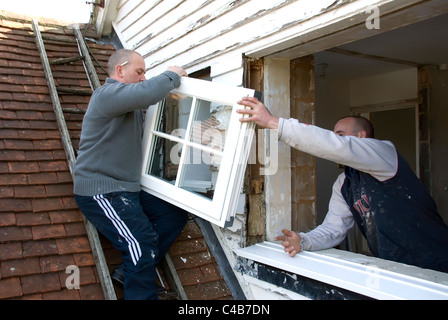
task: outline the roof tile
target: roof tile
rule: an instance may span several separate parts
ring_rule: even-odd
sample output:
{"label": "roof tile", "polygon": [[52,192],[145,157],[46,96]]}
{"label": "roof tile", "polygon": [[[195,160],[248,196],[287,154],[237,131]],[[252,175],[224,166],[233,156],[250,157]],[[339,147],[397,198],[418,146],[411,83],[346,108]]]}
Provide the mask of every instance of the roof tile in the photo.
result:
{"label": "roof tile", "polygon": [[23,259],[3,261],[1,265],[1,270],[2,278],[17,276],[21,276],[33,274],[40,273],[41,271],[39,264],[39,258],[27,258]]}
{"label": "roof tile", "polygon": [[54,256],[50,256],[40,257],[39,259],[40,271],[43,273],[63,271],[64,273],[66,270],[67,266],[74,265],[75,261],[72,255],[52,255]]}
{"label": "roof tile", "polygon": [[68,237],[66,238],[56,239],[56,243],[59,251],[59,254],[65,254],[78,253],[89,252],[91,251],[89,242],[88,241],[87,237]]}
{"label": "roof tile", "polygon": [[20,278],[17,277],[13,278],[0,279],[0,299],[4,299],[9,298],[20,296],[23,294],[22,290],[22,286]]}
{"label": "roof tile", "polygon": [[56,242],[53,238],[52,240],[28,241],[16,244],[21,247],[21,252],[23,255],[23,257],[35,257],[42,256],[55,255],[59,253]]}
{"label": "roof tile", "polygon": [[19,213],[15,214],[16,222],[17,226],[29,226],[42,225],[46,225],[50,223],[50,221],[48,213],[30,213],[26,212],[28,213]]}
{"label": "roof tile", "polygon": [[0,230],[0,237],[2,240],[2,242],[6,242],[21,241],[30,240],[32,239],[32,235],[30,227],[23,227],[9,226],[5,226],[7,227],[2,227]]}
{"label": "roof tile", "polygon": [[38,274],[27,276],[21,277],[21,279],[23,294],[30,294],[48,292],[54,291],[58,291],[62,288],[59,279],[58,273],[46,273],[44,274]]}
{"label": "roof tile", "polygon": [[61,223],[57,225],[50,225],[32,226],[31,228],[32,232],[33,240],[37,240],[52,239],[62,238],[66,236],[66,232],[64,227]]}
{"label": "roof tile", "polygon": [[[7,243],[1,244],[0,242],[0,258],[3,262],[4,261],[11,259],[17,259],[22,258],[22,246],[20,243],[14,242],[12,243]],[[1,271],[0,274],[1,276]]]}

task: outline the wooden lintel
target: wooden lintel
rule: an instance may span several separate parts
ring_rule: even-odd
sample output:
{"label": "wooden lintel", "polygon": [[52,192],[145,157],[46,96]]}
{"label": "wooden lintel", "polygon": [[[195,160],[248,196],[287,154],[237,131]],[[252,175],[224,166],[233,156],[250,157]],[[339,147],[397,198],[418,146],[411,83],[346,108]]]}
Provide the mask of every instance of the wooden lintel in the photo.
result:
{"label": "wooden lintel", "polygon": [[340,48],[332,48],[325,51],[341,54],[349,56],[362,58],[367,59],[393,63],[411,66],[414,67],[420,67],[421,65],[417,63],[409,61],[398,59],[385,57],[368,54]]}
{"label": "wooden lintel", "polygon": [[390,110],[400,109],[407,108],[414,106],[418,104],[418,100],[419,99],[416,98],[412,99],[407,99],[392,101],[370,104],[354,106],[350,107],[350,111],[353,113],[359,113],[370,112]]}

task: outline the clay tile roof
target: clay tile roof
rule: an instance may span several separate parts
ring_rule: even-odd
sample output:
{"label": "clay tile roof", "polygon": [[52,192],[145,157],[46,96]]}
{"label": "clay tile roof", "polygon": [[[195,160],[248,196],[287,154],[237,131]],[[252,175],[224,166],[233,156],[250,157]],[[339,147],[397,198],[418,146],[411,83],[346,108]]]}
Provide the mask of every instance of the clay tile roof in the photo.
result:
{"label": "clay tile roof", "polygon": [[[18,298],[29,299],[104,299],[83,221],[74,199],[72,189],[72,180],[68,167],[39,55],[30,24],[9,20],[1,20],[0,26],[0,212],[0,299]],[[54,66],[55,77],[59,86],[91,88],[81,62]],[[49,58],[78,55],[77,43],[49,41],[46,45]],[[82,114],[66,114],[68,127],[75,145],[79,142]],[[89,96],[61,95],[64,108],[86,109]],[[79,267],[81,283],[80,290],[68,290],[65,281],[71,273],[66,273],[66,268],[71,265]],[[74,39],[69,29],[48,27],[42,34],[57,37]],[[114,50],[113,46],[99,46],[92,43],[91,48],[101,62]],[[100,77],[106,77],[99,72]]]}
{"label": "clay tile roof", "polygon": [[[1,17],[0,26],[0,299],[104,299],[82,216],[76,205],[72,191],[72,181],[54,114],[45,78],[30,22]],[[192,219],[170,251],[172,258],[189,299],[232,299],[220,273],[215,260],[208,250],[199,228]],[[83,115],[72,110],[86,110],[90,96],[61,93],[60,99],[75,150],[78,146]],[[56,86],[91,89],[81,61],[67,64],[52,65]],[[45,44],[49,60],[78,55],[77,43],[46,40]],[[115,50],[113,46],[88,42],[89,47],[96,59],[105,67],[111,53]],[[111,269],[120,262],[120,256],[107,240],[101,238],[106,259]],[[65,272],[70,265],[78,266],[80,273],[80,289],[68,289],[65,284],[70,274]],[[74,39],[72,30],[50,26],[41,30],[43,36]],[[106,73],[98,67],[97,72],[102,84],[106,77]]]}

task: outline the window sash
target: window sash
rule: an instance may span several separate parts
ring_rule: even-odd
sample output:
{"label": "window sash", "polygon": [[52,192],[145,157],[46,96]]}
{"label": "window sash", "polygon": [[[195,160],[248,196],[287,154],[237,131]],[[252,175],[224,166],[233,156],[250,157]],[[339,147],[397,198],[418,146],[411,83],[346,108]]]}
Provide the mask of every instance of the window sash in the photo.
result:
{"label": "window sash", "polygon": [[[183,78],[179,88],[172,90],[173,94],[192,97],[192,102],[184,137],[180,138],[167,132],[162,132],[158,127],[163,112],[162,107],[163,101],[150,107],[146,115],[145,130],[143,141],[143,147],[144,153],[141,180],[142,189],[169,202],[222,227],[229,226],[236,210],[249,152],[253,137],[254,123],[241,123],[238,119],[242,116],[235,111],[243,107],[235,103],[244,96],[255,96],[255,90],[240,87],[236,87],[192,78]],[[197,106],[198,100],[209,101],[231,107],[230,117],[225,135],[223,150],[215,150],[209,146],[201,144],[191,140],[193,135],[192,128]],[[211,199],[181,187],[185,185],[185,174],[188,166],[187,161],[191,151],[205,152],[220,157],[221,161],[218,168],[216,181]],[[171,183],[158,177],[148,174],[156,151],[156,138],[166,139],[182,147],[175,182]],[[205,188],[209,182],[192,179],[189,179],[189,186],[197,189]]]}

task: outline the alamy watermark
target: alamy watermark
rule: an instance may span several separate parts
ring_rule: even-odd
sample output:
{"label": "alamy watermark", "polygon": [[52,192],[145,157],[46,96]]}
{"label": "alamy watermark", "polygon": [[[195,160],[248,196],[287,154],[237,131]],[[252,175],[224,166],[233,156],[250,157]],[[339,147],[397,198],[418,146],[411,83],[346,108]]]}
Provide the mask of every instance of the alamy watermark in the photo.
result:
{"label": "alamy watermark", "polygon": [[[189,155],[182,160],[184,164],[204,165],[219,167],[222,160],[220,156],[224,150],[226,142],[226,132],[215,128],[208,128],[205,130],[201,130],[201,122],[197,122],[194,126],[192,138],[193,147]],[[247,164],[260,164],[260,175],[272,175],[276,173],[278,168],[278,131],[269,129],[258,129],[253,134],[253,141],[249,150],[242,151],[249,151]],[[182,158],[182,154],[185,150],[185,141],[174,144],[169,151],[170,162],[175,165],[179,165]],[[171,132],[171,135],[181,138],[186,136],[186,129],[176,129]],[[244,141],[248,140],[250,132],[246,132],[246,136],[238,138]],[[246,159],[237,159],[239,161]]]}
{"label": "alamy watermark", "polygon": [[366,20],[365,24],[367,29],[371,30],[376,29],[380,29],[380,10],[378,6],[372,5],[367,8],[364,12],[369,15]]}
{"label": "alamy watermark", "polygon": [[80,272],[79,268],[75,265],[68,265],[66,269],[65,273],[69,274],[65,282],[65,285],[67,289],[80,289]]}

